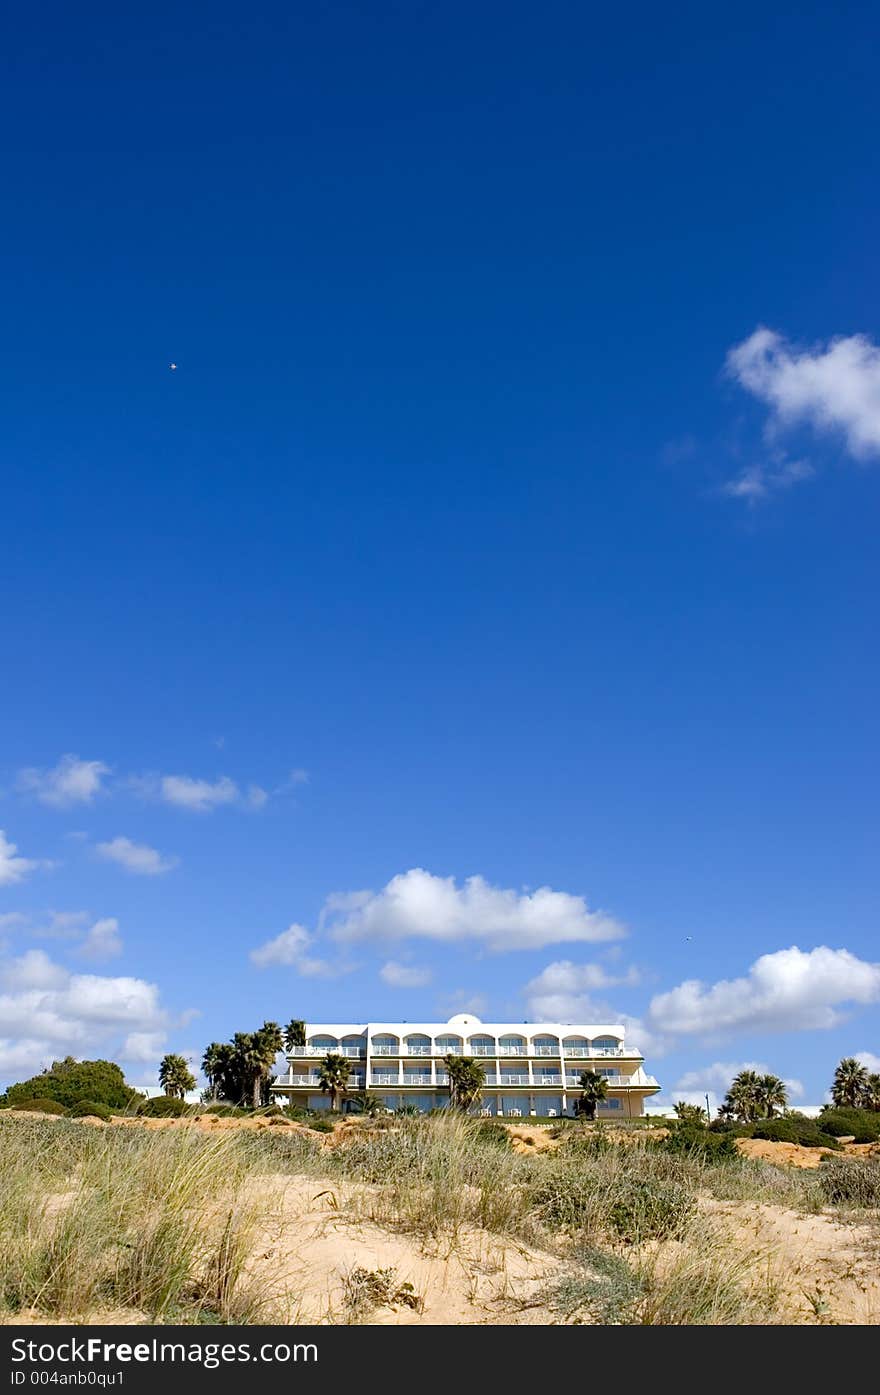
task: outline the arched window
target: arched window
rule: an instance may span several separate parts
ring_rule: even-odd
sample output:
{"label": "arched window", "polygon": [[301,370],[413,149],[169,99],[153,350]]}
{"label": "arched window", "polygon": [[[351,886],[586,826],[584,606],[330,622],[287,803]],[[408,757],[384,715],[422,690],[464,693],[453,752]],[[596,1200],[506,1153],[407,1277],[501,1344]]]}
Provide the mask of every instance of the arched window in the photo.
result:
{"label": "arched window", "polygon": [[540,1057],[545,1056],[554,1056],[558,1058],[560,1053],[560,1045],[558,1039],[548,1035],[540,1035],[535,1037],[532,1044],[533,1054]]}
{"label": "arched window", "polygon": [[398,1037],[389,1033],[383,1033],[372,1036],[372,1054],[379,1056],[391,1056],[399,1054],[400,1046]]}
{"label": "arched window", "polygon": [[469,1054],[475,1057],[490,1057],[496,1055],[496,1043],[494,1037],[484,1034],[478,1034],[470,1037],[468,1041],[468,1048]]}
{"label": "arched window", "polygon": [[579,1035],[573,1035],[564,1037],[563,1046],[566,1057],[579,1058],[586,1058],[589,1054],[589,1043],[586,1037]]}
{"label": "arched window", "polygon": [[436,1038],[437,1053],[442,1055],[451,1054],[459,1055],[463,1054],[463,1042],[460,1036],[453,1034],[444,1034]]}
{"label": "arched window", "polygon": [[526,1042],[525,1038],[519,1034],[509,1034],[502,1036],[499,1040],[499,1054],[506,1056],[515,1056],[526,1055],[527,1051]]}
{"label": "arched window", "polygon": [[365,1036],[361,1034],[351,1034],[342,1038],[340,1044],[341,1053],[346,1057],[355,1059],[363,1057],[365,1054],[366,1043]]}
{"label": "arched window", "polygon": [[309,1045],[314,1049],[326,1053],[330,1052],[334,1053],[338,1052],[339,1046],[338,1039],[333,1036],[320,1034],[314,1036],[309,1039]]}
{"label": "arched window", "polygon": [[616,1053],[621,1044],[618,1038],[610,1036],[602,1036],[594,1039],[592,1045],[594,1050],[602,1052],[608,1051]]}
{"label": "arched window", "polygon": [[407,1055],[414,1056],[430,1056],[431,1052],[431,1043],[430,1039],[427,1035],[418,1033],[408,1035],[405,1039],[405,1050]]}

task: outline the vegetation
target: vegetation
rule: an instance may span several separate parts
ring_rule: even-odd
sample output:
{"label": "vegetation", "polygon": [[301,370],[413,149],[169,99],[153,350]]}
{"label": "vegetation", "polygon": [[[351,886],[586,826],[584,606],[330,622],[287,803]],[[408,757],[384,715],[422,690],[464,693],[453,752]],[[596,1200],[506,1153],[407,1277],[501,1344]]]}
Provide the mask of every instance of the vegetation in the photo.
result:
{"label": "vegetation", "polygon": [[580,1073],[579,1079],[580,1095],[575,1107],[577,1113],[587,1120],[594,1120],[598,1103],[607,1099],[608,1086],[606,1077],[590,1069],[586,1069]]}
{"label": "vegetation", "polygon": [[674,1106],[675,1115],[682,1122],[690,1124],[702,1125],[708,1122],[708,1116],[705,1109],[699,1105],[679,1100]]}
{"label": "vegetation", "polygon": [[741,1071],[735,1076],[719,1110],[720,1116],[748,1123],[764,1118],[773,1118],[777,1111],[782,1112],[787,1106],[787,1092],[783,1080],[772,1074],[760,1075],[753,1070],[746,1069]]}
{"label": "vegetation", "polygon": [[831,1089],[832,1104],[840,1108],[848,1107],[853,1109],[861,1106],[868,1087],[868,1071],[856,1058],[843,1058],[836,1068]]}
{"label": "vegetation", "polygon": [[292,1019],[284,1030],[284,1047],[289,1053],[296,1047],[304,1047],[306,1043],[306,1028],[304,1020]]}
{"label": "vegetation", "polygon": [[823,1109],[816,1120],[817,1126],[821,1133],[832,1137],[852,1137],[857,1143],[868,1143],[880,1140],[880,1113],[863,1109],[842,1107],[838,1108]]}
{"label": "vegetation", "polygon": [[71,1107],[81,1099],[89,1099],[119,1111],[131,1106],[142,1097],[135,1090],[126,1085],[121,1068],[113,1062],[102,1060],[89,1060],[77,1061],[70,1055],[31,1079],[9,1086],[6,1093],[9,1107],[18,1107],[21,1100],[40,1098],[54,1100],[65,1108]]}
{"label": "vegetation", "polygon": [[321,1091],[329,1095],[330,1107],[331,1111],[337,1110],[339,1104],[346,1091],[351,1071],[350,1063],[344,1056],[330,1052],[321,1060],[318,1070],[318,1081]]}
{"label": "vegetation", "polygon": [[795,1113],[790,1113],[781,1118],[759,1121],[752,1130],[753,1137],[770,1141],[780,1141],[793,1143],[805,1147],[814,1147],[835,1148],[839,1146],[834,1138],[820,1130],[817,1121]]}
{"label": "vegetation", "polygon": [[448,1054],[442,1059],[448,1075],[450,1104],[453,1108],[463,1112],[469,1112],[478,1102],[485,1085],[485,1071],[480,1063],[469,1057]]}
{"label": "vegetation", "polygon": [[23,1111],[62,1115],[66,1112],[64,1106],[55,1099],[47,1097],[36,1097],[17,1100],[12,1107]]}
{"label": "vegetation", "polygon": [[111,1111],[104,1105],[94,1101],[81,1100],[68,1111],[71,1117],[96,1117],[108,1123],[112,1119]]}
{"label": "vegetation", "polygon": [[208,1095],[211,1100],[257,1108],[269,1102],[269,1083],[276,1056],[284,1049],[284,1037],[278,1024],[267,1020],[255,1033],[236,1033],[231,1042],[223,1043],[213,1042],[207,1047],[202,1060],[202,1069],[209,1083]]}
{"label": "vegetation", "polygon": [[165,1095],[152,1098],[145,1101],[140,1105],[137,1112],[139,1116],[158,1118],[180,1117],[190,1113],[190,1107],[180,1098]]}
{"label": "vegetation", "polygon": [[166,1054],[160,1063],[158,1075],[159,1082],[168,1097],[183,1099],[187,1093],[195,1088],[196,1080],[189,1068],[187,1062],[184,1057],[178,1054]]}

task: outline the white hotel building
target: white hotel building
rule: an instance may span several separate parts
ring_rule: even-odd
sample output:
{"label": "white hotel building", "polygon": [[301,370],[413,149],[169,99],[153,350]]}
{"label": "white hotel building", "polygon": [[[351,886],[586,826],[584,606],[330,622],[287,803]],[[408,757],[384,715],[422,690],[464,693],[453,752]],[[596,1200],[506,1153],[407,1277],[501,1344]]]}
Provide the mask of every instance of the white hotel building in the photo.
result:
{"label": "white hotel building", "polygon": [[610,1119],[643,1116],[645,1099],[661,1090],[656,1078],[645,1073],[640,1051],[624,1043],[624,1028],[619,1025],[578,1025],[558,1023],[483,1023],[474,1015],[460,1014],[443,1023],[327,1023],[306,1025],[306,1044],[288,1051],[288,1071],[271,1086],[273,1097],[304,1107],[323,1108],[329,1104],[318,1083],[320,1060],[330,1052],[350,1059],[349,1093],[369,1090],[389,1109],[410,1105],[425,1111],[448,1104],[448,1077],[442,1061],[447,1054],[474,1057],[484,1067],[486,1079],[480,1110],[485,1114],[504,1116],[559,1116],[571,1112],[579,1093],[579,1074],[589,1068],[607,1077],[608,1099],[598,1106],[598,1116]]}

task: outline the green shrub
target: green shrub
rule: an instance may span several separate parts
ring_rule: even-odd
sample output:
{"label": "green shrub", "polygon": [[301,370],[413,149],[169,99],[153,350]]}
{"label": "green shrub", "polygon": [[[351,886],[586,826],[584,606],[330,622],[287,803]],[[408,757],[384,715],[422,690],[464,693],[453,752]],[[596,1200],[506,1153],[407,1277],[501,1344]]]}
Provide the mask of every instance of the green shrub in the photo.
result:
{"label": "green shrub", "polygon": [[485,1144],[508,1151],[512,1149],[512,1139],[509,1130],[502,1124],[492,1120],[481,1120],[476,1127],[476,1136],[479,1143]]}
{"label": "green shrub", "polygon": [[880,1207],[880,1161],[872,1159],[835,1159],[826,1161],[819,1173],[819,1182],[825,1197],[830,1203],[869,1207]]}
{"label": "green shrub", "polygon": [[55,1115],[64,1115],[66,1111],[63,1105],[54,1099],[46,1097],[33,1097],[17,1100],[12,1107],[19,1110],[45,1113]]}
{"label": "green shrub", "polygon": [[880,1140],[880,1113],[861,1109],[836,1108],[822,1110],[816,1121],[818,1128],[821,1132],[834,1137],[844,1137],[853,1136],[856,1142],[872,1142]]}
{"label": "green shrub", "polygon": [[804,1147],[839,1147],[835,1138],[820,1131],[815,1120],[799,1114],[790,1114],[783,1117],[758,1121],[754,1126],[753,1135],[756,1139],[794,1143]]}
{"label": "green shrub", "polygon": [[116,1110],[124,1109],[142,1098],[137,1091],[126,1085],[121,1067],[107,1060],[77,1061],[71,1056],[61,1061],[55,1061],[50,1069],[24,1082],[9,1086],[7,1094],[11,1107],[18,1107],[18,1100],[30,1098],[51,1098],[68,1109],[81,1099],[90,1099]]}
{"label": "green shrub", "polygon": [[205,1113],[221,1117],[245,1117],[251,1112],[246,1109],[231,1104],[218,1102],[210,1105],[205,1109]]}
{"label": "green shrub", "polygon": [[164,1096],[158,1096],[145,1101],[137,1110],[139,1116],[160,1118],[171,1117],[180,1117],[189,1113],[191,1108],[184,1101],[174,1097]]}
{"label": "green shrub", "polygon": [[329,1133],[334,1131],[334,1121],[328,1118],[318,1116],[307,1121],[309,1128],[318,1132]]}
{"label": "green shrub", "polygon": [[628,1178],[623,1181],[610,1208],[609,1217],[614,1231],[625,1241],[636,1243],[648,1239],[664,1239],[678,1235],[696,1209],[696,1196],[683,1185],[673,1182]]}
{"label": "green shrub", "polygon": [[730,1130],[714,1131],[707,1127],[686,1123],[682,1123],[673,1128],[668,1137],[662,1140],[659,1146],[665,1152],[691,1155],[709,1160],[735,1159],[739,1156],[736,1148],[734,1135]]}
{"label": "green shrub", "polygon": [[95,1117],[107,1122],[111,1119],[111,1111],[104,1105],[95,1101],[81,1100],[72,1106],[69,1112],[70,1117]]}

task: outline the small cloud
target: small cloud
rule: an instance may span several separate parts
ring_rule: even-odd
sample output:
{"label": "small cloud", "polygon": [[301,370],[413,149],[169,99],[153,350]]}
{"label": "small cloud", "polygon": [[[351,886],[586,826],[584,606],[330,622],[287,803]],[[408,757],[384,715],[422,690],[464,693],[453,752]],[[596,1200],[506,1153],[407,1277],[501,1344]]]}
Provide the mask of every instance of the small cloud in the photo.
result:
{"label": "small cloud", "polygon": [[69,977],[65,969],[55,964],[43,950],[32,949],[10,962],[3,970],[2,977],[4,984],[8,989],[21,991],[54,989],[64,985]]}
{"label": "small cloud", "polygon": [[230,778],[223,776],[213,782],[182,775],[171,775],[160,778],[160,797],[167,803],[199,813],[209,812],[220,806],[235,803],[239,798],[238,786]]}
{"label": "small cloud", "polygon": [[437,1000],[439,1010],[451,1016],[460,1013],[470,1013],[476,1016],[484,1016],[488,1010],[488,997],[483,993],[464,988],[457,988],[448,993],[443,995]]}
{"label": "small cloud", "polygon": [[855,1057],[870,1073],[880,1073],[880,1056],[868,1051],[855,1052]]}
{"label": "small cloud", "polygon": [[308,771],[302,768],[295,768],[289,773],[288,781],[290,785],[295,786],[308,783],[310,778]]}
{"label": "small cloud", "polygon": [[180,859],[173,857],[166,857],[150,846],[136,843],[126,837],[119,836],[112,840],[97,844],[96,851],[99,857],[116,863],[132,874],[151,876],[164,874],[178,865]]}
{"label": "small cloud", "polygon": [[89,931],[85,939],[76,952],[84,958],[97,962],[105,961],[122,954],[123,947],[119,932],[118,919],[110,917],[96,921]]}
{"label": "small cloud", "polygon": [[32,933],[36,938],[65,940],[78,939],[89,919],[88,913],[83,911],[71,912],[59,912],[51,911],[48,922],[45,926],[35,928]]}
{"label": "small cloud", "polygon": [[720,493],[730,498],[739,499],[753,505],[766,498],[772,493],[789,488],[814,476],[816,472],[808,463],[801,461],[784,461],[775,466],[750,466],[720,486]]}
{"label": "small cloud", "polygon": [[253,810],[258,810],[263,808],[269,800],[269,794],[265,789],[255,784],[251,784],[248,789],[246,801],[248,807]]}
{"label": "small cloud", "polygon": [[22,792],[32,794],[44,804],[59,809],[65,809],[80,804],[91,804],[103,789],[102,783],[104,776],[110,773],[110,767],[99,760],[85,761],[73,754],[62,755],[56,766],[49,769],[27,768],[19,772],[17,787]]}
{"label": "small cloud", "polygon": [[380,978],[390,987],[412,989],[424,987],[431,981],[432,975],[430,969],[403,965],[393,960],[385,963],[379,971]]}
{"label": "small cloud", "polygon": [[251,951],[250,956],[252,962],[260,969],[276,966],[291,967],[304,977],[332,977],[350,971],[350,966],[312,957],[308,952],[315,938],[301,925],[294,923],[277,936]]}
{"label": "small cloud", "polygon": [[0,885],[11,885],[23,880],[33,871],[44,864],[37,860],[25,858],[19,855],[17,845],[8,840],[3,830],[0,830]]}

